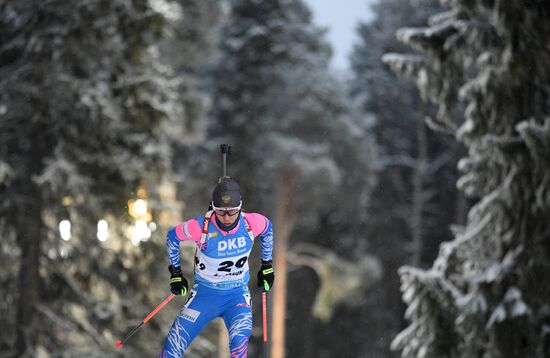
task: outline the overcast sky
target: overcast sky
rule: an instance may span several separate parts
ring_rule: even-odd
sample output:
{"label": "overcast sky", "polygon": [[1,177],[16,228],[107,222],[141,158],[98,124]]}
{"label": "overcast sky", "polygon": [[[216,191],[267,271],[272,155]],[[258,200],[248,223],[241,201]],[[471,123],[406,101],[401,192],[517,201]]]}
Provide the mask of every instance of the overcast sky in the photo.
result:
{"label": "overcast sky", "polygon": [[333,48],[333,56],[331,66],[338,71],[349,71],[349,66],[348,57],[353,46],[358,40],[355,30],[359,21],[368,21],[371,17],[370,4],[376,2],[375,0],[304,0],[312,10],[314,22],[319,25],[328,29],[327,38]]}

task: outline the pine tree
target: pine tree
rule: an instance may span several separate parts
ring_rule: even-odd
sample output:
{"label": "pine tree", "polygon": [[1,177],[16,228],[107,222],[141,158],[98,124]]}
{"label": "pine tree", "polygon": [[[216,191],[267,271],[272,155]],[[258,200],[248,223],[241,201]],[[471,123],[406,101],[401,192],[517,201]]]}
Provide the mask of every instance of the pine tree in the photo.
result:
{"label": "pine tree", "polygon": [[[139,186],[145,186],[155,197],[154,186],[170,167],[172,140],[185,135],[181,128],[185,117],[170,69],[159,65],[156,43],[165,32],[168,18],[177,8],[163,1],[150,2],[145,0],[80,2],[76,1],[5,1],[0,1],[0,143],[0,178],[2,229],[11,244],[17,243],[20,252],[9,249],[11,262],[20,262],[17,283],[7,300],[16,303],[16,316],[8,314],[8,326],[16,335],[7,334],[2,337],[2,346],[16,344],[13,353],[16,357],[35,356],[39,353],[72,350],[88,356],[105,356],[105,349],[111,348],[114,334],[127,329],[121,309],[135,307],[158,294],[146,289],[154,272],[146,268],[163,249],[152,244],[155,250],[137,249],[127,240],[122,240],[124,224],[129,221],[126,204]],[[96,220],[110,216],[114,239],[100,246],[96,236]],[[72,221],[72,239],[66,242],[59,239],[57,225],[62,218]],[[123,297],[133,297],[133,301],[124,303]]]}
{"label": "pine tree", "polygon": [[548,112],[550,73],[550,54],[548,49],[550,5],[540,1],[508,2],[482,1],[449,1],[450,10],[431,18],[430,27],[401,29],[398,35],[401,40],[417,49],[421,54],[412,56],[386,54],[385,61],[397,71],[415,77],[422,93],[439,106],[439,126],[452,130],[468,149],[468,156],[460,160],[459,167],[463,174],[457,185],[466,194],[478,200],[469,213],[466,227],[456,227],[455,239],[441,246],[439,255],[432,268],[426,271],[410,267],[401,268],[403,298],[408,305],[407,317],[412,323],[393,341],[393,348],[401,352],[402,357],[544,357],[550,356],[548,299],[550,288],[547,278],[550,274],[550,242],[548,233],[550,160],[550,117]]}

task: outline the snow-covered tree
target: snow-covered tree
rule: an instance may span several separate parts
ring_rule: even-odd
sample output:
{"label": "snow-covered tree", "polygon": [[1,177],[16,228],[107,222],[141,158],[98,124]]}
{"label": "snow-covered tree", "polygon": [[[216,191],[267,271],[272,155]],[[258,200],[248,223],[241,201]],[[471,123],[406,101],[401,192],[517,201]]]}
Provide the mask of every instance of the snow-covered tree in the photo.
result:
{"label": "snow-covered tree", "polygon": [[384,59],[392,68],[415,79],[423,95],[439,106],[437,126],[454,132],[467,148],[469,154],[458,163],[463,176],[458,180],[458,187],[467,195],[478,200],[469,212],[465,227],[456,227],[454,240],[441,245],[439,255],[431,269],[425,271],[410,267],[401,268],[403,299],[408,305],[406,316],[412,323],[395,338],[393,346],[404,357],[544,357],[550,356],[550,308],[548,298],[550,294],[550,240],[548,226],[550,207],[550,53],[549,49],[550,27],[550,3],[535,0],[519,2],[478,1],[447,1],[451,9],[431,18],[429,27],[401,29],[397,34],[400,40],[418,50],[420,55],[387,54]]}
{"label": "snow-covered tree", "polygon": [[[9,270],[9,277],[0,277],[11,282],[1,305],[2,326],[7,328],[0,341],[15,356],[24,357],[66,351],[71,355],[106,356],[115,338],[134,324],[128,317],[141,316],[151,304],[167,293],[155,291],[150,282],[157,269],[154,259],[164,253],[163,246],[150,242],[138,249],[126,238],[125,225],[129,220],[127,201],[139,195],[138,186],[146,187],[152,199],[156,197],[155,185],[170,167],[172,140],[186,136],[183,129],[186,119],[181,97],[176,90],[179,85],[169,67],[161,65],[156,43],[166,32],[168,21],[182,14],[177,4],[160,0],[70,1],[53,1],[1,0],[0,6],[0,171],[2,258],[19,265]],[[96,237],[98,219],[106,219],[111,225],[109,241],[102,243]],[[62,219],[72,222],[70,238],[65,232],[65,241],[59,238],[58,224]],[[143,351],[155,352],[158,348],[149,344],[136,344]]]}

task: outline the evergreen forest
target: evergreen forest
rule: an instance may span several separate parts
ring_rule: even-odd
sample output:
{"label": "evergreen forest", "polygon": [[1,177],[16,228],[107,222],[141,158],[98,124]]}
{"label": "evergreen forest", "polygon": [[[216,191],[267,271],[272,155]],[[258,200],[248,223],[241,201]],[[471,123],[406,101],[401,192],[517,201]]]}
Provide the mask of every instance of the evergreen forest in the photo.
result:
{"label": "evergreen forest", "polygon": [[[243,212],[264,214],[273,223],[274,288],[267,293],[267,323],[263,325],[262,293],[255,280],[263,259],[258,239],[248,260],[253,319],[247,357],[305,358],[550,358],[550,0],[364,0],[373,17],[357,22],[346,74],[330,67],[334,50],[325,28],[315,22],[311,2],[297,0],[0,0],[0,358],[89,358],[158,357],[171,324],[188,299],[177,295],[149,320],[144,319],[171,294],[166,232],[180,223],[205,214],[223,169],[240,184]],[[221,318],[206,326],[185,352],[187,358],[229,358],[229,335]],[[192,284],[196,246],[191,242],[181,242],[182,272]],[[231,154],[222,159],[220,144],[231,144]],[[114,344],[132,332],[121,348]]]}

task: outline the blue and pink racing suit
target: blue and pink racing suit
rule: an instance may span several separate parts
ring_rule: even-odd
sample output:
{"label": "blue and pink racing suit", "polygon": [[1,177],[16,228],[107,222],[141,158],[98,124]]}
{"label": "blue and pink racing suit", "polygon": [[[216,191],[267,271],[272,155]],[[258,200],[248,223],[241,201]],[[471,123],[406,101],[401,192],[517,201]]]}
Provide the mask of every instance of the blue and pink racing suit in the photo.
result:
{"label": "blue and pink racing suit", "polygon": [[248,260],[255,237],[260,239],[263,260],[267,261],[272,259],[273,239],[272,225],[269,219],[260,214],[241,212],[237,226],[228,232],[218,226],[213,214],[209,220],[210,211],[206,216],[201,216],[182,223],[171,229],[167,235],[168,256],[173,266],[180,267],[180,242],[188,240],[195,241],[197,248],[194,279],[195,283],[190,292],[186,303],[174,321],[164,343],[160,358],[181,358],[193,340],[208,323],[219,316],[223,319],[228,330],[231,358],[246,358],[248,342],[252,329],[252,315],[250,293],[247,285],[250,278]]}

